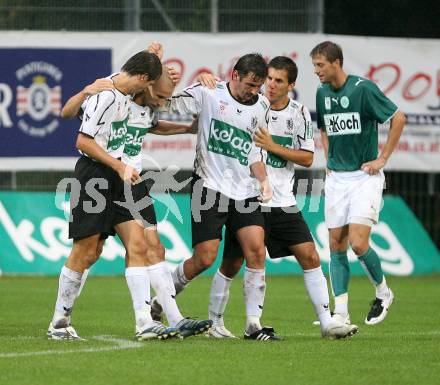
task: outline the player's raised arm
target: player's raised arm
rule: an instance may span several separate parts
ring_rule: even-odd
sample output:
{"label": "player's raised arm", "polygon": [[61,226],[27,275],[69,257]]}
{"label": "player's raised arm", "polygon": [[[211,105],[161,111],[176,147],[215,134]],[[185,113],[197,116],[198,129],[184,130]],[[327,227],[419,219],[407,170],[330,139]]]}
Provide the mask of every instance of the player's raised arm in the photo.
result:
{"label": "player's raised arm", "polygon": [[158,42],[151,42],[149,46],[147,47],[147,51],[154,54],[162,61],[163,56],[164,52],[164,48],[162,44]]}
{"label": "player's raised arm", "polygon": [[66,103],[62,109],[61,114],[61,118],[72,118],[78,116],[81,108],[82,103],[86,100],[87,97],[94,95],[98,93],[106,90],[110,90],[114,88],[114,86],[111,80],[104,78],[96,79],[95,82],[88,85],[81,91],[75,95],[70,98]]}

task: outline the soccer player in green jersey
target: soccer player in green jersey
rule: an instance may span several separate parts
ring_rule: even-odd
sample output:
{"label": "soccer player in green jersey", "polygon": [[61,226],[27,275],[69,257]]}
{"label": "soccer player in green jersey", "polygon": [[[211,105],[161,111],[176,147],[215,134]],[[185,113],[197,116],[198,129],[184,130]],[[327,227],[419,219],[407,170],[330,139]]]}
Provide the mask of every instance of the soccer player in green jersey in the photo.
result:
{"label": "soccer player in green jersey", "polygon": [[[343,54],[341,48],[333,42],[325,41],[314,47],[310,54],[315,72],[321,83],[316,94],[317,124],[320,129],[327,162],[327,176],[325,186],[325,221],[329,230],[330,246],[330,275],[335,302],[334,316],[349,323],[348,300],[348,286],[350,274],[347,256],[348,245],[350,245],[375,288],[375,297],[371,309],[365,319],[366,324],[373,325],[383,321],[394,298],[393,293],[387,285],[378,255],[369,245],[371,226],[378,221],[384,181],[384,175],[382,170],[398,142],[405,123],[405,116],[392,101],[388,99],[372,81],[358,76],[347,75],[343,69]],[[382,151],[378,155],[378,124],[390,122],[389,134]]]}

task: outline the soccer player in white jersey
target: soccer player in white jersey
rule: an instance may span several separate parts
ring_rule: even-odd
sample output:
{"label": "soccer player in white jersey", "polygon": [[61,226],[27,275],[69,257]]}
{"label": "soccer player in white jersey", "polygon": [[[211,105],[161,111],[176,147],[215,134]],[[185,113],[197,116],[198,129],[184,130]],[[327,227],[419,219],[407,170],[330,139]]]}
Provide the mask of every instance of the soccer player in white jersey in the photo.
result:
{"label": "soccer player in white jersey", "polygon": [[[161,120],[157,120],[155,109],[161,107],[172,94],[174,87],[173,80],[170,75],[170,69],[163,65],[162,75],[154,85],[135,95],[131,103],[127,127],[127,132],[122,161],[136,170],[141,174],[142,170],[142,145],[147,133],[162,135],[171,135],[191,132],[192,125],[185,125]],[[176,328],[182,338],[199,334],[207,330],[212,325],[212,321],[206,320],[197,320],[183,317],[180,312],[175,299],[175,290],[170,272],[165,262],[165,250],[160,240],[157,230],[157,222],[153,202],[149,198],[145,205],[139,209],[135,207],[130,208],[136,212],[136,217],[145,227],[144,232],[147,245],[147,268],[151,285],[154,289],[163,306],[164,312],[171,327]],[[62,110],[62,117],[68,118],[82,115],[82,110],[87,109],[87,102],[84,94],[92,95],[106,89],[113,89],[113,83],[107,79],[97,79],[94,83],[85,87],[84,91],[70,98]],[[149,191],[145,181],[131,186],[131,192],[134,204],[145,197],[150,198]],[[101,239],[98,245],[97,256],[101,254],[105,239]]]}
{"label": "soccer player in white jersey", "polygon": [[[327,283],[322,271],[319,256],[309,229],[300,211],[297,207],[293,189],[295,170],[295,163],[309,168],[313,161],[314,145],[312,121],[307,107],[297,101],[290,99],[288,95],[294,88],[298,72],[295,62],[287,57],[279,56],[272,59],[268,65],[268,75],[265,85],[265,95],[271,103],[269,129],[259,129],[255,135],[256,144],[267,151],[266,165],[270,183],[274,190],[274,195],[269,202],[261,204],[265,220],[266,244],[270,258],[278,258],[294,255],[304,271],[304,283],[316,313],[320,320],[322,336],[332,339],[348,337],[357,332],[357,326],[351,325],[332,319],[329,309],[329,297]],[[240,270],[243,260],[243,252],[234,235],[226,231],[222,265],[214,276],[211,288],[209,310],[209,317],[214,323],[208,335],[217,338],[234,338],[233,334],[225,327],[223,317],[229,296],[229,288],[233,278]],[[212,87],[212,80],[205,79]]]}
{"label": "soccer player in white jersey", "polygon": [[130,58],[123,66],[121,72],[111,76],[115,88],[90,97],[84,115],[76,143],[78,150],[83,154],[76,164],[74,175],[80,186],[72,185],[71,200],[71,219],[69,225],[69,237],[73,239],[73,247],[66,263],[61,272],[57,299],[53,318],[49,326],[47,334],[50,339],[81,339],[71,324],[71,313],[80,288],[82,275],[96,260],[99,240],[116,231],[121,239],[127,252],[126,265],[126,279],[132,299],[136,322],[136,339],[165,338],[175,332],[152,320],[150,312],[150,287],[145,257],[146,253],[146,243],[142,227],[134,219],[130,211],[115,202],[124,202],[124,181],[134,184],[140,181],[139,173],[132,167],[125,164],[120,160],[123,154],[126,134],[130,94],[138,93],[153,83],[161,75],[162,67],[159,59],[156,55],[143,51]]}
{"label": "soccer player in white jersey", "polygon": [[[348,287],[350,271],[347,256],[347,250],[350,245],[375,288],[375,297],[370,310],[365,319],[365,324],[374,325],[384,320],[393,301],[394,296],[387,284],[377,252],[369,245],[371,226],[378,222],[384,182],[383,168],[398,142],[406,120],[404,115],[393,102],[384,95],[374,82],[358,76],[347,75],[343,69],[343,54],[341,48],[333,42],[325,41],[314,47],[310,54],[315,72],[321,82],[316,94],[317,120],[327,161],[327,177],[325,183],[325,221],[329,230],[330,246],[330,274],[335,303],[335,316],[349,322],[348,301]],[[383,124],[390,121],[389,135],[383,149],[378,154],[378,122]]]}
{"label": "soccer player in white jersey", "polygon": [[[268,182],[264,161],[264,152],[256,147],[252,138],[258,127],[267,127],[269,104],[267,99],[258,92],[267,75],[267,66],[260,54],[248,54],[239,59],[233,69],[231,81],[218,83],[215,89],[208,89],[196,83],[172,98],[168,107],[171,112],[196,114],[198,118],[198,130],[191,198],[193,256],[179,265],[172,275],[177,293],[180,293],[189,282],[212,265],[216,258],[224,224],[236,236],[243,249],[246,262],[244,291],[246,306],[246,323],[245,338],[274,340],[279,339],[274,332],[263,328],[260,323],[265,294],[264,237],[263,219],[257,199],[268,201],[273,194]],[[153,302],[152,307],[153,313],[158,302]]]}

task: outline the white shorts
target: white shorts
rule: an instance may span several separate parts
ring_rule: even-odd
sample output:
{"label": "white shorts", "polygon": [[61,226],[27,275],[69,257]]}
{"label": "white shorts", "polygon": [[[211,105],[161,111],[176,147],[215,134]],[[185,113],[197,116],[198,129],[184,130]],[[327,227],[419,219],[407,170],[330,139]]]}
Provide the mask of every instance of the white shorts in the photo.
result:
{"label": "white shorts", "polygon": [[350,223],[358,223],[370,225],[377,223],[382,205],[382,195],[384,184],[384,174],[382,170],[377,175],[370,175],[360,170],[351,172],[339,172],[331,171],[327,177],[325,183],[325,220],[327,228],[336,228],[341,227]]}

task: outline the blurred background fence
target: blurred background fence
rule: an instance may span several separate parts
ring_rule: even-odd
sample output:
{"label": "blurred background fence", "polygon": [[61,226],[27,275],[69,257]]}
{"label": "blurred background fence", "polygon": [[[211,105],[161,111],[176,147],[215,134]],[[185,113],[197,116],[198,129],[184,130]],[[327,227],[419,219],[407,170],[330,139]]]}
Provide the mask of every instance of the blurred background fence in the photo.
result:
{"label": "blurred background fence", "polygon": [[283,0],[279,1],[251,0],[238,1],[230,0],[163,0],[107,0],[103,1],[69,0],[11,0],[0,2],[0,29],[21,30],[113,31],[155,31],[222,32],[264,31],[281,32],[323,32],[324,0]]}

